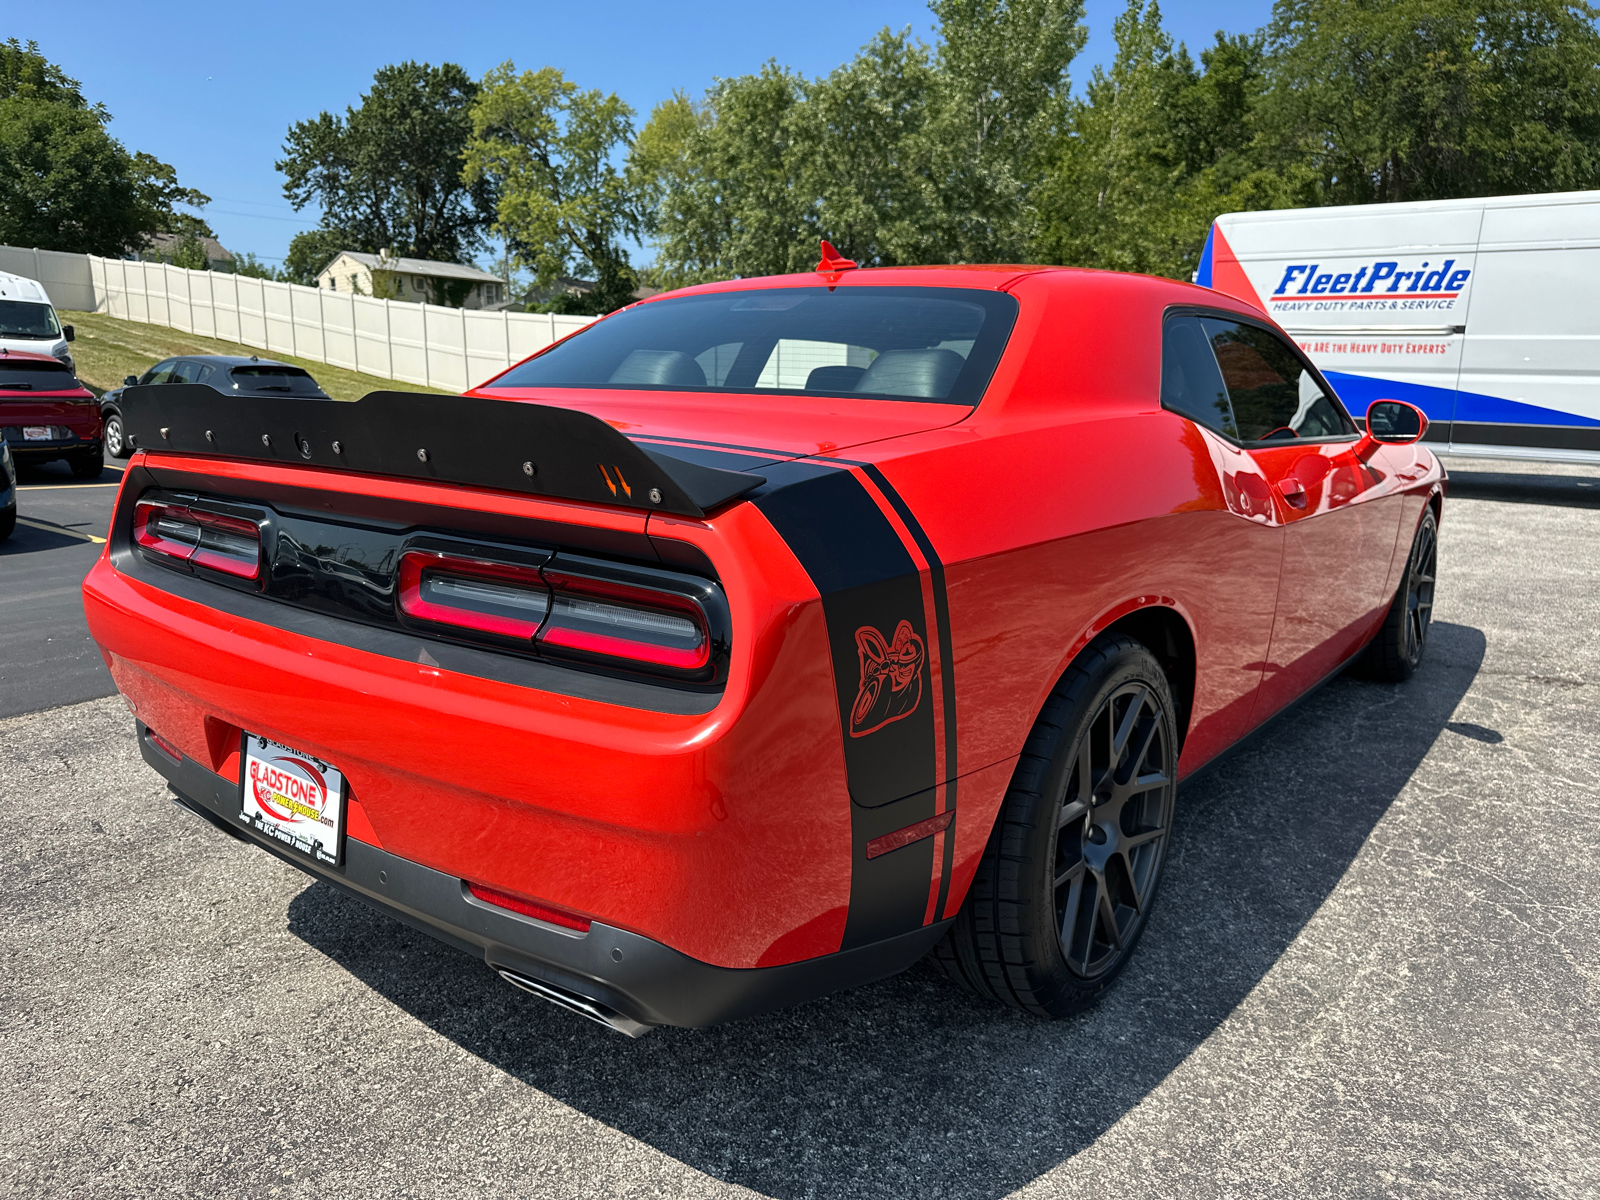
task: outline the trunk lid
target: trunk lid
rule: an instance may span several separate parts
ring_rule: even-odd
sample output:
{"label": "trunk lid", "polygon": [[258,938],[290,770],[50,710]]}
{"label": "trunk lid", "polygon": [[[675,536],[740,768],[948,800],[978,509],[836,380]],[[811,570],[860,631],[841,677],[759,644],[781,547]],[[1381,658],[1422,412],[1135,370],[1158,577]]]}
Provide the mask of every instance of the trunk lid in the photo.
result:
{"label": "trunk lid", "polygon": [[840,450],[953,425],[974,411],[969,406],[935,402],[869,400],[844,397],[677,392],[636,392],[598,389],[512,388],[482,387],[469,394],[574,409],[598,418],[634,441],[670,454],[697,447],[739,454],[743,460],[737,469],[758,470],[763,465]]}

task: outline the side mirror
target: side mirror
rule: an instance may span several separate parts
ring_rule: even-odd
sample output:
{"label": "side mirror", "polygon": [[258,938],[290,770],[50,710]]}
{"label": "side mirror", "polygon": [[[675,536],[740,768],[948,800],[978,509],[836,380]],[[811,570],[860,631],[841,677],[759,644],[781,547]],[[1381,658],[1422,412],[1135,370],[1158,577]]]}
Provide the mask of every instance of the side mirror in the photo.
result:
{"label": "side mirror", "polygon": [[1409,445],[1420,441],[1428,429],[1428,419],[1421,410],[1410,404],[1394,400],[1377,400],[1370,405],[1366,417],[1366,431],[1358,448],[1358,452],[1374,445]]}
{"label": "side mirror", "polygon": [[128,375],[124,377],[123,386],[136,386],[138,382],[138,377],[134,375]]}
{"label": "side mirror", "polygon": [[69,343],[75,341],[75,328],[71,325],[64,325],[62,328],[63,338]]}

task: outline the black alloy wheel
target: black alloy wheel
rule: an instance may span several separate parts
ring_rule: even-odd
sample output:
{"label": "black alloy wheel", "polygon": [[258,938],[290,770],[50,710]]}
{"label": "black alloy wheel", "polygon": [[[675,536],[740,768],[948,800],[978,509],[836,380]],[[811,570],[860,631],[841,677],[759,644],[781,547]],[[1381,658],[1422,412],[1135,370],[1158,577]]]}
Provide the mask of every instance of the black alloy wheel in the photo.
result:
{"label": "black alloy wheel", "polygon": [[127,457],[129,450],[126,443],[122,419],[119,413],[113,412],[106,417],[104,431],[105,452],[112,458],[119,459]]}
{"label": "black alloy wheel", "polygon": [[1057,685],[1031,731],[969,894],[951,929],[932,954],[937,967],[970,990],[1045,1017],[1063,1017],[1097,1000],[1124,968],[1147,921],[1162,873],[1173,822],[1179,741],[1169,680],[1145,645],[1124,635],[1102,635],[1083,652]]}
{"label": "black alloy wheel", "polygon": [[1384,622],[1368,646],[1360,662],[1361,672],[1379,681],[1402,682],[1412,677],[1420,664],[1427,645],[1435,596],[1438,542],[1436,518],[1431,505],[1425,512],[1416,532],[1403,576]]}
{"label": "black alloy wheel", "polygon": [[1161,699],[1150,685],[1130,681],[1106,698],[1091,721],[1087,735],[1079,744],[1058,815],[1053,889],[1061,949],[1067,967],[1080,979],[1091,982],[1118,964],[1147,908],[1159,874],[1171,826],[1175,758],[1166,739]]}

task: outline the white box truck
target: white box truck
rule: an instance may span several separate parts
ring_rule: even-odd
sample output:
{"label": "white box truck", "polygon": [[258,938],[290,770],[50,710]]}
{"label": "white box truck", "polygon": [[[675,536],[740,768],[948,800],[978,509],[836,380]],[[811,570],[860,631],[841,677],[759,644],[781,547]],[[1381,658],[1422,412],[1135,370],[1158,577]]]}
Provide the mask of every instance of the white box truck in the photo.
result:
{"label": "white box truck", "polygon": [[1214,220],[1195,281],[1254,303],[1294,337],[1357,416],[1376,398],[1399,399],[1420,407],[1430,419],[1428,439],[1439,452],[1464,456],[1600,463],[1600,191],[1225,214]]}

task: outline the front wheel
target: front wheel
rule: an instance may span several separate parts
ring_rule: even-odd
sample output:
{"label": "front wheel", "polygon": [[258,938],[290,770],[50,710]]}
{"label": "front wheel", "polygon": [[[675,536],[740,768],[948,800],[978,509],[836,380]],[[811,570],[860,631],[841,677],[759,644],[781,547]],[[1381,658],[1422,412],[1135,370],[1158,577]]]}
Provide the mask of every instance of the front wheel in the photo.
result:
{"label": "front wheel", "polygon": [[1178,749],[1174,704],[1166,675],[1146,646],[1126,636],[1102,635],[1079,658],[1056,686],[1031,732],[967,898],[950,931],[934,951],[934,962],[948,975],[974,991],[1044,1017],[1063,1017],[1099,999],[1126,965],[1146,923],[1162,873],[1173,817]]}
{"label": "front wheel", "polygon": [[1414,539],[1402,580],[1383,624],[1368,646],[1361,663],[1364,674],[1379,681],[1402,682],[1409,679],[1420,664],[1430,631],[1437,569],[1437,521],[1431,505],[1425,512]]}

